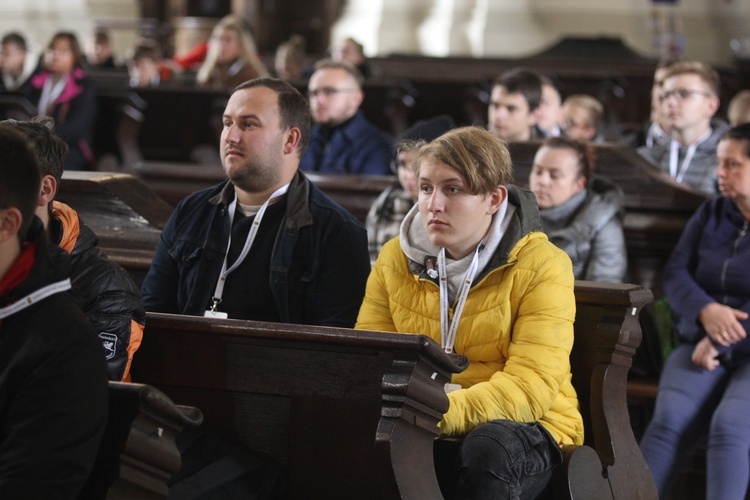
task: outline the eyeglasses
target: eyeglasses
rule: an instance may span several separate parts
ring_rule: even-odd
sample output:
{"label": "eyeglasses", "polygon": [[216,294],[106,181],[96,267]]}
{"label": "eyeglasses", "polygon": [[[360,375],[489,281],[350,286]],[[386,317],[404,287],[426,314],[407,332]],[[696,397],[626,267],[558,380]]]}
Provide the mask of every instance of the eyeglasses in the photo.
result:
{"label": "eyeglasses", "polygon": [[359,92],[359,89],[340,89],[332,87],[324,87],[319,89],[309,90],[307,94],[309,98],[317,97],[322,94],[324,97],[329,98],[336,94],[341,93],[346,93]]}
{"label": "eyeglasses", "polygon": [[682,101],[687,100],[690,96],[695,95],[700,95],[706,97],[711,97],[714,95],[708,92],[694,89],[674,89],[676,90],[665,91],[659,92],[659,99],[663,101],[668,99],[671,97],[675,97]]}

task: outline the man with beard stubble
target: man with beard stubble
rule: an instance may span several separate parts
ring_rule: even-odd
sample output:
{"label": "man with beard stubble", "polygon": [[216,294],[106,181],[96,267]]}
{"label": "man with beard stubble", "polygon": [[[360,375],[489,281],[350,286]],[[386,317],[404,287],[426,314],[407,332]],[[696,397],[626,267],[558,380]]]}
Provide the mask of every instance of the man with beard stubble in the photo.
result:
{"label": "man with beard stubble", "polygon": [[164,229],[151,268],[142,284],[145,310],[212,317],[345,327],[354,326],[370,269],[366,230],[354,217],[316,188],[297,167],[309,143],[311,120],[308,103],[300,93],[285,81],[271,78],[260,78],[241,83],[230,96],[224,113],[220,149],[221,160],[228,179],[216,186],[189,196],[178,205]]}

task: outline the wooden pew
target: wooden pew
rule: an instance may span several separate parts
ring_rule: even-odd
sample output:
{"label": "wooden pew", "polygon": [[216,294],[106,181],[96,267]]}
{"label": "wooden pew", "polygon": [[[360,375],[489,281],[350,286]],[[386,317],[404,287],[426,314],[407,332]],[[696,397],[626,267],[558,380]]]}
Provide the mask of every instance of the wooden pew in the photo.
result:
{"label": "wooden pew", "polygon": [[[658,171],[631,149],[625,146],[605,143],[593,145],[597,156],[597,174],[611,180],[620,186],[625,194],[625,214],[624,224],[629,264],[628,281],[654,290],[661,297],[661,270],[678,239],[686,222],[706,196],[691,190]],[[140,162],[133,167],[132,172],[139,177],[160,196],[173,205],[192,192],[204,189],[224,180],[224,174],[218,165],[200,165],[159,162]],[[396,179],[389,176],[350,176],[309,174],[310,178],[325,192],[363,222],[374,199]],[[514,165],[515,184],[526,187],[534,155],[540,142],[509,143]]]}
{"label": "wooden pew", "polygon": [[[205,189],[225,180],[226,176],[219,164],[198,164],[142,161],[132,166],[131,173],[139,178],[160,197],[174,206],[185,197],[195,192]],[[367,176],[305,173],[322,190],[363,222],[374,199],[397,180],[392,176]]]}
{"label": "wooden pew", "polygon": [[[210,90],[184,85],[172,85],[155,88],[135,89],[103,81],[98,91],[98,112],[94,150],[97,160],[109,154],[121,160],[121,169],[127,170],[130,166],[126,159],[140,157],[150,161],[168,161],[200,163],[218,159],[218,147],[222,124],[222,116],[230,94],[230,90]],[[414,98],[410,93],[412,89],[408,82],[394,78],[369,80],[364,87],[365,99],[361,108],[366,117],[386,132],[394,136],[407,128],[411,123],[410,111],[414,104]],[[124,133],[136,136],[136,144],[128,143],[119,136]],[[137,125],[137,131],[122,130],[123,121],[127,126]],[[306,86],[298,89],[306,95]]]}
{"label": "wooden pew", "polygon": [[63,175],[56,199],[69,205],[76,210],[81,218],[99,237],[99,246],[109,258],[128,270],[139,285],[150,266],[162,230],[173,209],[155,194],[139,179],[129,174],[98,172],[67,171]]}
{"label": "wooden pew", "polygon": [[242,443],[273,458],[288,469],[292,498],[440,498],[432,463],[432,442],[438,434],[437,425],[449,403],[442,388],[452,373],[463,370],[465,359],[449,357],[432,341],[423,336],[351,331],[344,329],[213,319],[149,313],[144,341],[135,359],[132,372],[134,380],[157,386],[175,401],[200,408],[207,424],[218,431],[234,436]]}
{"label": "wooden pew", "polygon": [[107,498],[114,499],[137,498],[142,500],[168,498],[168,481],[180,468],[181,458],[175,442],[176,436],[184,429],[200,425],[203,416],[197,408],[175,405],[165,394],[151,386],[131,383],[109,382],[109,416],[95,464],[89,479],[83,488],[80,497],[90,499]]}
{"label": "wooden pew", "polygon": [[[432,442],[437,433],[436,425],[448,404],[441,387],[448,378],[465,367],[464,358],[446,356],[435,343],[424,336],[183,316],[149,313],[144,340],[132,367],[133,379],[157,386],[175,401],[200,408],[208,425],[269,456],[288,469],[292,498],[441,498],[432,465]],[[634,285],[610,285],[576,281],[576,338],[571,359],[574,383],[579,396],[586,429],[585,447],[565,449],[566,463],[556,474],[551,498],[657,498],[654,486],[629,426],[625,395],[627,372],[641,336],[638,318],[641,308],[653,298],[649,291]]]}

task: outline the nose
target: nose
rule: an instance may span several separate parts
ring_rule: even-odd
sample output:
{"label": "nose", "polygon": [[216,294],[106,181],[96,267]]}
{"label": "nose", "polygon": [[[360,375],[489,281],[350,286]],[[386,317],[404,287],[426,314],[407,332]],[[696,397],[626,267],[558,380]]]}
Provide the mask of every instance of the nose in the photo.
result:
{"label": "nose", "polygon": [[434,190],[429,196],[427,203],[427,207],[430,212],[435,213],[442,212],[444,209],[444,201],[442,196],[439,190]]}
{"label": "nose", "polygon": [[232,144],[237,144],[239,135],[237,126],[233,124],[225,128],[224,134],[226,142]]}

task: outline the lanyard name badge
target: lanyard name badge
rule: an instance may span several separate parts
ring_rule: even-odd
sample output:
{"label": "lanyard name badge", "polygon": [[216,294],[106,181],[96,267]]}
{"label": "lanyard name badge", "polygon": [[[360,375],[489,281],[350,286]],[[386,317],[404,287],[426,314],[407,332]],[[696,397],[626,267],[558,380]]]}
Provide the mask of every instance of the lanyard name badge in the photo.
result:
{"label": "lanyard name badge", "polygon": [[215,310],[221,302],[226,281],[227,276],[233,271],[239,267],[246,257],[253,243],[259,229],[265,211],[271,200],[286,193],[290,184],[286,184],[275,191],[264,203],[258,211],[251,227],[244,245],[242,251],[231,267],[227,268],[227,262],[229,251],[231,247],[231,229],[237,205],[237,196],[228,207],[230,234],[227,244],[227,251],[225,255],[217,284],[212,299],[211,307],[205,311],[204,317],[219,318],[226,319],[229,315],[225,312]]}
{"label": "lanyard name badge", "polygon": [[[456,335],[458,326],[469,291],[477,271],[479,263],[479,257],[484,247],[484,242],[480,243],[475,252],[469,268],[466,273],[457,293],[457,301],[452,321],[449,321],[449,312],[448,279],[446,265],[445,249],[441,247],[438,258],[440,297],[441,335],[442,349],[449,354],[453,353]],[[445,392],[448,393],[462,388],[459,384],[449,383],[445,383]]]}

